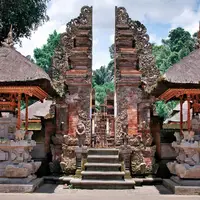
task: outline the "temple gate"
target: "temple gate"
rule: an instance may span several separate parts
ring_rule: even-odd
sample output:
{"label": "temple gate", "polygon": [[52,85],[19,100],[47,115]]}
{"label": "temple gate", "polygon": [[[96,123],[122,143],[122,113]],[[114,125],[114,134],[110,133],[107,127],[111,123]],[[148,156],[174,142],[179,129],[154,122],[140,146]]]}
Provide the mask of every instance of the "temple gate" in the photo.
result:
{"label": "temple gate", "polygon": [[153,172],[155,147],[151,145],[153,140],[151,133],[150,126],[151,105],[153,102],[149,94],[151,87],[155,84],[160,72],[155,66],[155,63],[145,26],[139,22],[130,19],[125,9],[126,8],[116,7],[115,38],[115,93],[107,96],[99,114],[94,113],[94,95],[91,82],[92,74],[92,7],[85,6],[81,9],[81,13],[78,18],[72,19],[67,25],[65,33],[61,34],[60,42],[55,51],[52,64],[52,78],[54,86],[59,95],[56,99],[55,110],[56,128],[56,132],[52,137],[51,151],[53,157],[50,166],[52,172],[63,172],[69,174],[74,173],[76,169],[81,170],[81,163],[85,163],[83,154],[88,153],[88,147],[113,148],[117,148],[117,151],[123,152],[123,156],[126,171],[132,171],[132,174],[148,174]]}

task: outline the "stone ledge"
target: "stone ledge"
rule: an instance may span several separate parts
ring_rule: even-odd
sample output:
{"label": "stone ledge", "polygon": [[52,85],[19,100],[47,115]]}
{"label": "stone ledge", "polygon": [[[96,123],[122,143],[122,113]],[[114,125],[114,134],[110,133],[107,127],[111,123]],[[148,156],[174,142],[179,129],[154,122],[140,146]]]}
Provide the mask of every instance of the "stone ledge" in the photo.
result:
{"label": "stone ledge", "polygon": [[29,177],[25,178],[0,178],[0,184],[27,184],[36,179],[36,175],[30,175]]}
{"label": "stone ledge", "polygon": [[200,195],[200,186],[182,186],[175,182],[169,179],[164,179],[163,181],[163,185],[174,193],[174,194],[179,195]]}
{"label": "stone ledge", "polygon": [[33,191],[42,185],[44,180],[42,179],[44,178],[38,178],[34,180],[27,184],[0,184],[0,193],[30,193],[35,192]]}
{"label": "stone ledge", "polygon": [[125,181],[119,180],[86,180],[76,179],[72,179],[70,183],[72,184],[74,188],[87,189],[134,189],[135,182],[132,180],[123,180]]}

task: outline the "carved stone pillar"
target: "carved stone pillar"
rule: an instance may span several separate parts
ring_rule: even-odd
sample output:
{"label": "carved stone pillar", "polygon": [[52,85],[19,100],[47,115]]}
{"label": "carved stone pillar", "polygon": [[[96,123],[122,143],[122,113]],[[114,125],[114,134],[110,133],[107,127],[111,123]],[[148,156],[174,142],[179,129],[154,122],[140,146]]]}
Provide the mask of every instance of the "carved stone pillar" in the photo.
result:
{"label": "carved stone pillar", "polygon": [[125,173],[125,178],[131,178],[131,175],[130,170],[131,164],[130,162],[131,158],[132,150],[130,145],[124,145],[120,146],[120,158],[123,163],[124,169],[122,169]]}
{"label": "carved stone pillar", "polygon": [[84,169],[84,165],[87,161],[87,154],[88,150],[87,147],[76,147],[75,151],[76,155],[76,169],[77,167],[76,172],[76,176],[79,177],[81,176],[81,171],[85,170]]}

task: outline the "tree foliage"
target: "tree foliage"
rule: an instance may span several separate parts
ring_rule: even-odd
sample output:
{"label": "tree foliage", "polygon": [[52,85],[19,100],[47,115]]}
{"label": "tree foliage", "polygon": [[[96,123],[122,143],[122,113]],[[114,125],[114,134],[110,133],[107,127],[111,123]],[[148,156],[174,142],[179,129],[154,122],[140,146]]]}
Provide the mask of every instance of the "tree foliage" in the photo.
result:
{"label": "tree foliage", "polygon": [[51,60],[54,53],[54,51],[58,44],[60,39],[60,34],[59,34],[55,31],[51,34],[50,34],[46,44],[41,47],[43,48],[38,48],[34,49],[34,57],[36,61],[37,66],[38,65],[48,73],[51,65]]}
{"label": "tree foliage", "polygon": [[24,37],[28,37],[31,35],[31,31],[35,30],[36,28],[48,20],[49,18],[46,13],[48,0],[1,0],[0,3],[0,41],[3,41],[7,36],[10,29],[10,27],[12,24],[14,41],[19,43],[20,38]]}
{"label": "tree foliage", "polygon": [[106,66],[101,66],[100,69],[95,69],[97,70],[93,71],[92,83],[93,87],[95,90],[95,98],[96,102],[95,102],[97,110],[98,109],[99,109],[101,104],[105,103],[104,102],[104,100],[108,91],[113,92],[114,92],[114,59],[113,61],[114,55],[114,45],[110,45],[112,46],[109,48],[111,60],[108,64],[106,68]]}
{"label": "tree foliage", "polygon": [[155,57],[156,61],[156,64],[161,73],[163,74],[168,70],[170,66],[176,63],[181,59],[186,56],[192,51],[194,50],[195,43],[195,39],[194,35],[193,38],[187,30],[186,32],[183,28],[177,27],[179,28],[174,29],[169,32],[168,39],[164,40],[162,40],[162,45],[157,45],[153,44],[153,53]]}

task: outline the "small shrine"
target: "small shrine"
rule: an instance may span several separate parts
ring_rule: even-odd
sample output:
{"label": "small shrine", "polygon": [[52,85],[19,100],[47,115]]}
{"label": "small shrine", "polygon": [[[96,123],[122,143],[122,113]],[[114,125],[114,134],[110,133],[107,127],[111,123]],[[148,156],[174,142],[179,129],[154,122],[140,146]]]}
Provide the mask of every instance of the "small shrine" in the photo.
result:
{"label": "small shrine", "polygon": [[167,163],[167,166],[170,172],[173,176],[169,179],[164,180],[164,185],[170,188],[173,188],[173,192],[177,194],[184,194],[184,190],[179,190],[177,186],[185,186],[185,190],[187,194],[199,194],[200,176],[200,131],[200,96],[199,71],[200,49],[196,49],[191,53],[187,56],[183,58],[180,62],[170,67],[168,71],[164,74],[160,80],[158,80],[156,88],[151,93],[158,97],[159,100],[163,100],[166,102],[173,100],[178,100],[180,103],[179,108],[179,112],[175,115],[179,114],[179,131],[175,131],[174,135],[177,141],[172,142],[172,146],[175,150],[177,154],[176,161]]}
{"label": "small shrine", "polygon": [[[41,162],[34,162],[31,157],[30,152],[36,146],[36,142],[32,139],[33,131],[28,131],[28,120],[29,116],[28,109],[29,100],[32,99],[38,100],[42,102],[49,96],[48,93],[52,94],[53,90],[51,86],[49,76],[40,68],[22,55],[13,48],[12,35],[12,28],[8,35],[8,39],[5,40],[0,47],[0,192],[32,192],[42,181],[43,179],[37,178],[35,174],[41,165]],[[22,105],[25,105],[25,130],[22,126],[21,109]]]}

